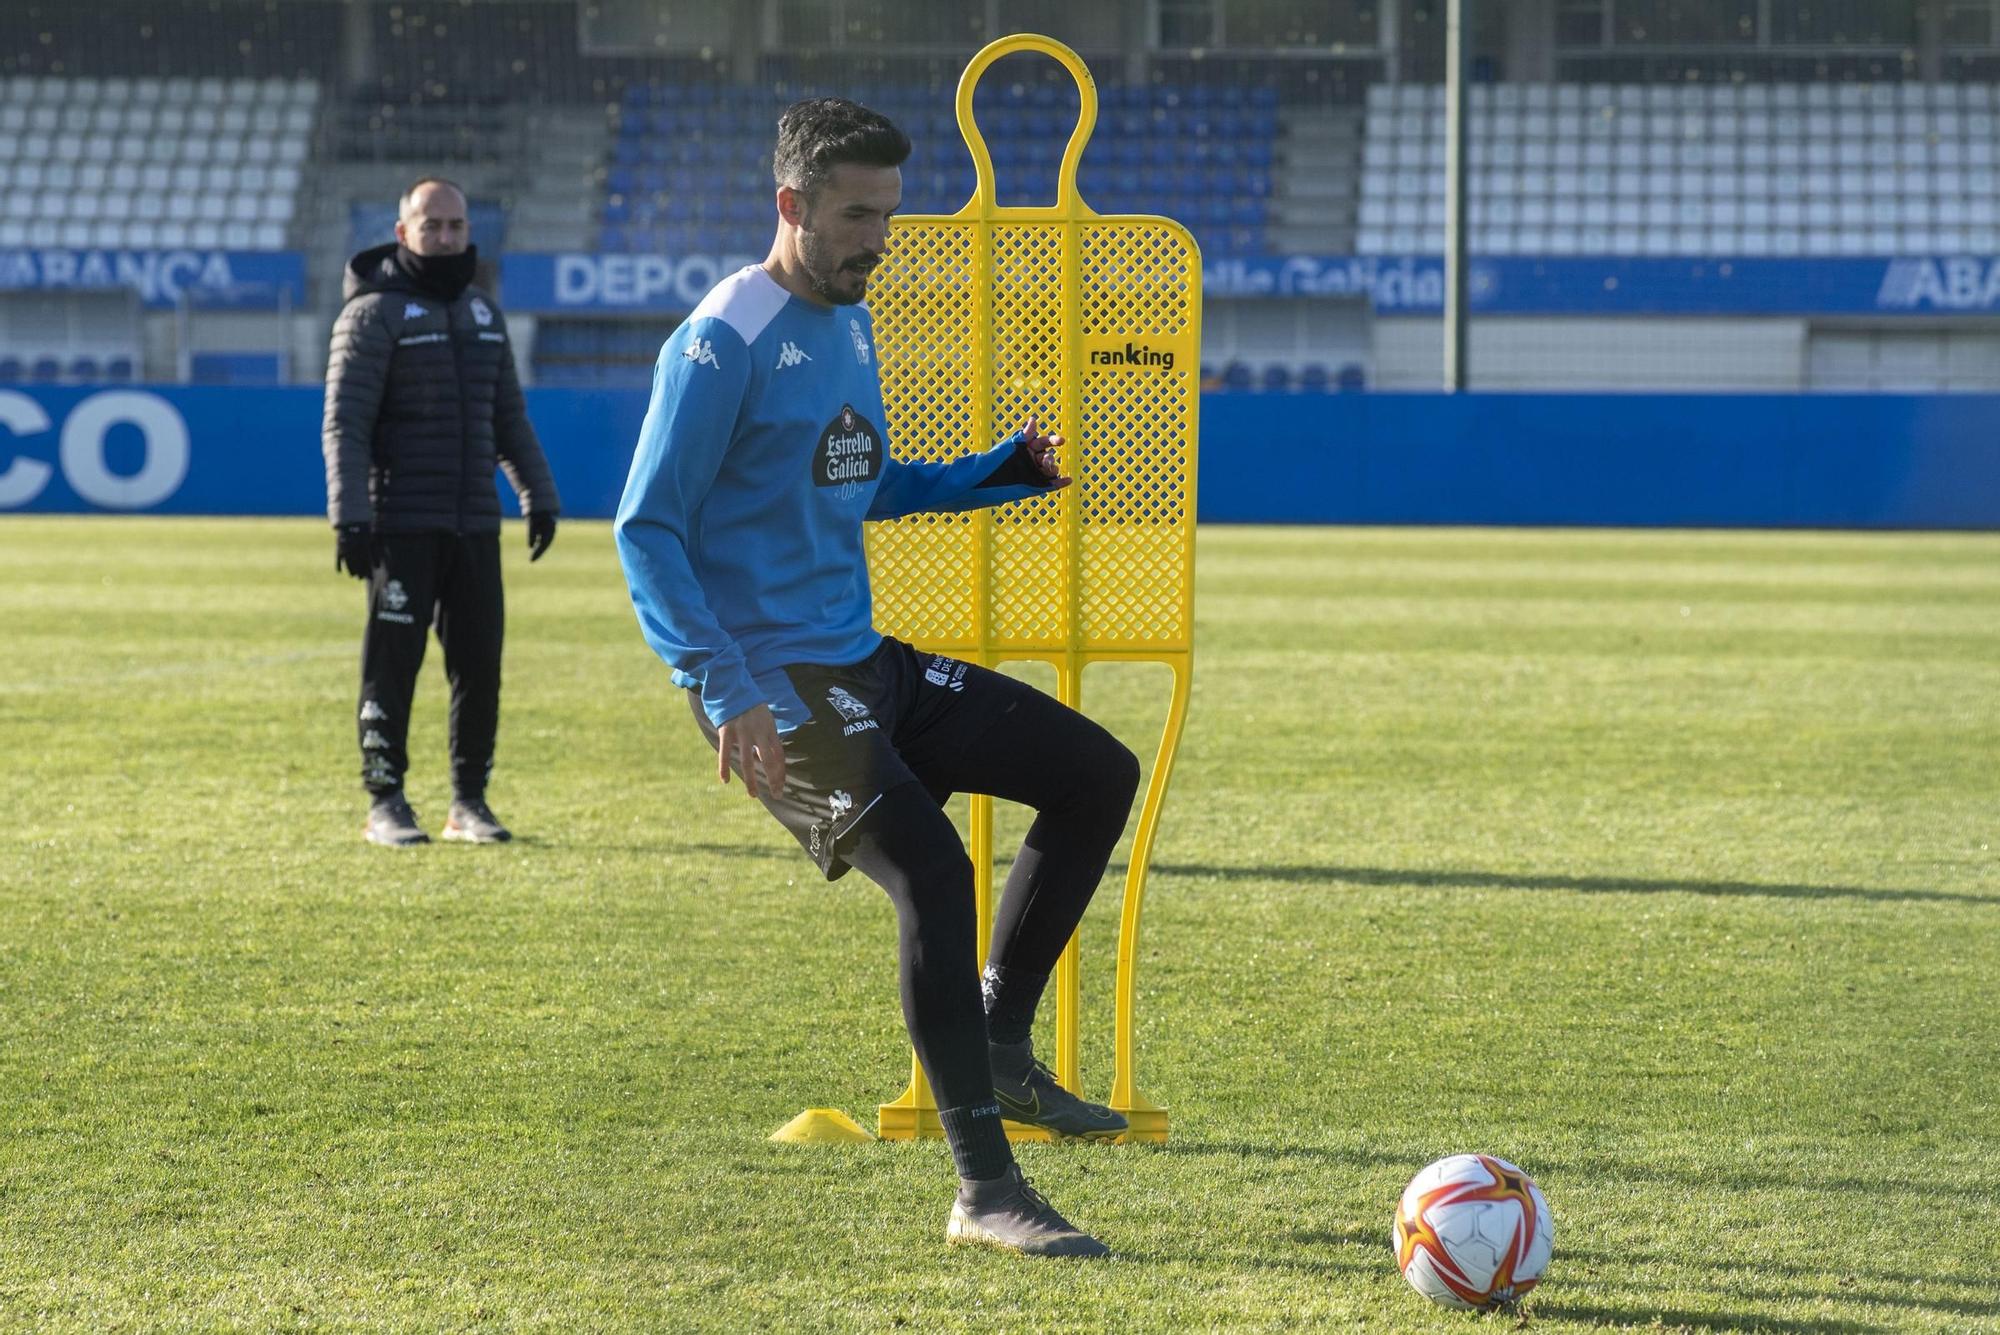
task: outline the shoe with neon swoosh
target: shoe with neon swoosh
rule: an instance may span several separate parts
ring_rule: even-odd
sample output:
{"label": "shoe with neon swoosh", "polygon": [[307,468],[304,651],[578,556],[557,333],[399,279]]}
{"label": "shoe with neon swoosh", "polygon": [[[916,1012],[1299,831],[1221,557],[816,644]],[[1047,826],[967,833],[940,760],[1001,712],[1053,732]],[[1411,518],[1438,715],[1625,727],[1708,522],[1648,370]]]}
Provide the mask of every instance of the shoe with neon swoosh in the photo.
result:
{"label": "shoe with neon swoosh", "polygon": [[989,1057],[996,1100],[1007,1118],[1018,1123],[1040,1127],[1061,1138],[1101,1140],[1116,1138],[1128,1129],[1127,1118],[1106,1106],[1085,1101],[1061,1086],[1049,1068],[1034,1057],[1031,1039],[1014,1044],[989,1044]]}

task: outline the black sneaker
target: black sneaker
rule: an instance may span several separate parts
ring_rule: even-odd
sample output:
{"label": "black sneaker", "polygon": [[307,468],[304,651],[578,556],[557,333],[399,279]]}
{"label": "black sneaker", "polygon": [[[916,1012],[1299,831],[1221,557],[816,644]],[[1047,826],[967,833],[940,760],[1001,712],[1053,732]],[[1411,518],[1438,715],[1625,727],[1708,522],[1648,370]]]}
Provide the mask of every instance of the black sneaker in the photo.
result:
{"label": "black sneaker", "polygon": [[512,837],[511,832],[500,824],[482,799],[455,800],[451,806],[442,836],[446,841],[484,844],[508,842]]}
{"label": "black sneaker", "polygon": [[1127,1118],[1108,1107],[1084,1101],[1061,1086],[1050,1069],[1034,1057],[1031,1039],[1015,1044],[989,1044],[989,1057],[995,1096],[1005,1116],[1016,1122],[1040,1127],[1059,1137],[1098,1140],[1114,1138],[1128,1130]]}
{"label": "black sneaker", "polygon": [[371,806],[364,832],[368,842],[391,847],[404,847],[429,843],[429,837],[419,825],[417,817],[401,791],[376,796]]}
{"label": "black sneaker", "polygon": [[948,1222],[947,1242],[954,1245],[973,1244],[990,1246],[1027,1255],[1084,1258],[1108,1256],[1109,1248],[1070,1224],[1045,1200],[1015,1163],[1001,1178],[984,1181],[963,1180]]}

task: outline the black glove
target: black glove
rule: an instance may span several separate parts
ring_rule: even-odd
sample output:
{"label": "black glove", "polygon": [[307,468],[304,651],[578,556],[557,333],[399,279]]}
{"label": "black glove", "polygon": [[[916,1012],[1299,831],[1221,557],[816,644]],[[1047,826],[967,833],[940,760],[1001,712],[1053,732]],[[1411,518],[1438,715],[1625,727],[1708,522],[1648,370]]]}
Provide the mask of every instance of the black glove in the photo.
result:
{"label": "black glove", "polygon": [[335,570],[344,570],[357,579],[366,580],[370,578],[374,559],[374,538],[370,525],[348,524],[338,528],[336,534],[337,540]]}
{"label": "black glove", "polygon": [[554,539],[557,527],[557,513],[537,511],[527,516],[527,536],[531,562],[537,560],[548,550]]}

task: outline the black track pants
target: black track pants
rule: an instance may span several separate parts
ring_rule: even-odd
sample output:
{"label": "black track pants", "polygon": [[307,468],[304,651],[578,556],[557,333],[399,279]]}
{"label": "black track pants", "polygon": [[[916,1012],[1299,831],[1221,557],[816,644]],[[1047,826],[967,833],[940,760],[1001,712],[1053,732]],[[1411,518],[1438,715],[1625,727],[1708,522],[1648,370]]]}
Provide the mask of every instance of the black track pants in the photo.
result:
{"label": "black track pants", "polygon": [[408,763],[406,744],[415,682],[425,654],[430,626],[434,618],[450,685],[450,747],[454,796],[467,799],[482,798],[492,764],[498,720],[504,611],[498,535],[380,534],[369,584],[369,617],[362,643],[362,683],[357,719],[365,788],[376,795],[401,789]]}
{"label": "black track pants", "polygon": [[[987,1102],[992,1097],[977,955],[972,866],[943,804],[953,792],[986,793],[1037,812],[996,906],[989,964],[1036,980],[1049,973],[1082,917],[1128,818],[1140,774],[1133,754],[1101,725],[1018,680],[888,640],[868,660],[843,667],[795,666],[786,672],[813,721],[784,735],[788,773],[783,794],[764,802],[830,878],[855,866],[887,891],[899,918],[902,1002],[910,1036],[943,1108]],[[713,745],[716,732],[694,701],[696,717]]]}

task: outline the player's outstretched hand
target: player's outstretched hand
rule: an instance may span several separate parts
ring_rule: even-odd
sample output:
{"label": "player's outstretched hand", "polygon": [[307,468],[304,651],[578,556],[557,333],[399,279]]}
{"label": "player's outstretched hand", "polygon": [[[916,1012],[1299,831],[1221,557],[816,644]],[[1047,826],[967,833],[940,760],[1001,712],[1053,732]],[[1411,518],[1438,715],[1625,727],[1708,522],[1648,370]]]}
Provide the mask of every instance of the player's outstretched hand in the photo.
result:
{"label": "player's outstretched hand", "polygon": [[1065,440],[1061,435],[1041,436],[1038,419],[1031,415],[1020,429],[1020,445],[1045,479],[1044,484],[1048,490],[1056,490],[1070,484],[1072,479],[1061,472],[1060,450]]}
{"label": "player's outstretched hand", "polygon": [[743,776],[748,794],[754,798],[761,792],[758,760],[762,761],[762,786],[764,794],[775,798],[782,793],[786,773],[785,758],[772,714],[768,706],[761,703],[722,724],[718,730],[718,778],[724,785],[728,784],[732,761]]}

